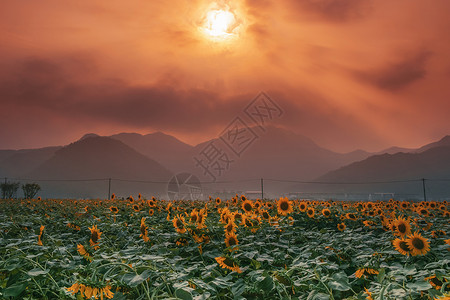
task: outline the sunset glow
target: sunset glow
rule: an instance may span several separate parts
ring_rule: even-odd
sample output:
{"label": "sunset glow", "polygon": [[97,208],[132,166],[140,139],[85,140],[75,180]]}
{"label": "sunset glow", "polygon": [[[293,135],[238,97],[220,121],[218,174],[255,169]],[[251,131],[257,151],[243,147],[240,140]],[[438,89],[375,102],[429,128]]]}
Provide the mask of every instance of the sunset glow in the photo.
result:
{"label": "sunset glow", "polygon": [[205,32],[210,35],[214,37],[224,37],[228,36],[232,34],[231,28],[235,20],[234,16],[231,12],[222,10],[214,10],[207,13],[205,28]]}
{"label": "sunset glow", "polygon": [[219,10],[211,10],[207,12],[204,21],[202,29],[205,35],[209,38],[215,40],[224,40],[232,38],[237,36],[237,32],[239,27],[236,17],[231,11],[227,10],[217,9]]}
{"label": "sunset glow", "polygon": [[445,29],[450,27],[449,11],[450,2],[439,0],[432,4],[419,0],[380,1],[330,0],[325,1],[263,0],[134,1],[128,3],[95,1],[7,1],[0,11],[0,91],[2,108],[0,112],[0,136],[3,148],[24,148],[68,143],[88,132],[107,135],[125,131],[145,134],[160,131],[173,135],[193,145],[216,136],[259,91],[264,91],[279,102],[287,113],[276,125],[311,138],[315,142],[332,150],[344,152],[359,149],[378,151],[391,146],[418,147],[449,134],[450,92],[448,85],[450,71],[450,40]]}

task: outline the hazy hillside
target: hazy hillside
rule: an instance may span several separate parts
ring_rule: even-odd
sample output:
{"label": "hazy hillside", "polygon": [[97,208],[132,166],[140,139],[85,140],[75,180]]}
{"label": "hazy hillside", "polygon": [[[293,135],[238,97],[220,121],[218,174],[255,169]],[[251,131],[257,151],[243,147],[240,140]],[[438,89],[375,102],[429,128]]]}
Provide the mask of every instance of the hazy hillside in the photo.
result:
{"label": "hazy hillside", "polygon": [[112,138],[116,139],[133,148],[139,152],[159,162],[170,170],[175,171],[181,171],[180,167],[187,159],[189,151],[191,151],[193,147],[182,142],[173,136],[165,134],[161,132],[157,132],[151,134],[143,135],[135,133],[122,133],[110,136]]}
{"label": "hazy hillside", "polygon": [[[227,180],[239,180],[253,178],[295,179],[298,180],[312,179],[324,173],[354,161],[366,158],[369,154],[363,151],[355,151],[350,153],[344,154],[337,153],[320,147],[307,137],[282,129],[274,127],[267,127],[266,133],[260,133],[259,137],[242,153],[241,158],[235,155],[218,139],[213,140],[215,145],[221,146],[228,153],[230,158],[234,160],[230,165],[230,170],[226,171],[221,178]],[[193,155],[200,157],[199,153],[212,141],[209,141],[204,143],[197,145],[193,151]],[[198,167],[197,172],[202,171]]]}
{"label": "hazy hillside", "polygon": [[[362,161],[353,163],[349,165],[330,172],[316,179],[320,182],[378,182],[391,181],[418,180],[410,183],[404,182],[397,182],[386,184],[373,184],[352,186],[354,190],[388,190],[402,192],[407,192],[409,190],[413,192],[421,192],[422,186],[420,178],[433,179],[450,179],[450,147],[441,147],[432,148],[418,153],[403,153],[374,155]],[[450,192],[449,182],[428,180],[427,185],[431,192],[437,195],[445,194]]]}
{"label": "hazy hillside", "polygon": [[423,152],[430,149],[438,147],[450,147],[450,136],[448,135],[439,140],[440,141],[430,143],[421,147],[416,150],[416,152]]}
{"label": "hazy hillside", "polygon": [[[121,142],[107,137],[89,137],[71,144],[59,150],[48,160],[27,175],[27,177],[43,179],[68,179],[72,180],[91,179],[114,178],[126,180],[156,181],[167,182],[171,176],[171,172],[157,162],[139,153],[135,150]],[[62,182],[58,183],[46,184],[50,191],[57,190],[57,194],[66,192],[70,194],[88,197],[105,197],[107,181],[91,182]],[[141,193],[147,192],[156,193],[162,192],[165,188],[165,184],[137,184],[129,182],[115,182],[112,190],[118,194]]]}
{"label": "hazy hillside", "polygon": [[[441,146],[450,146],[450,137],[447,136],[440,140],[417,149],[393,147],[386,149],[384,154],[373,155],[367,151],[357,150],[344,154],[334,152],[319,146],[307,137],[277,127],[267,127],[264,133],[258,128],[252,128],[259,137],[238,157],[219,139],[209,140],[193,147],[182,142],[172,136],[160,132],[144,135],[133,133],[122,133],[107,137],[101,137],[93,133],[87,134],[77,141],[65,147],[50,147],[38,149],[12,150],[0,150],[0,177],[16,177],[40,179],[69,179],[73,180],[111,178],[121,179],[125,181],[113,180],[112,191],[123,194],[143,192],[165,194],[167,186],[165,184],[173,173],[189,172],[198,176],[202,182],[210,182],[213,178],[204,174],[204,170],[196,165],[194,158],[202,158],[201,152],[212,142],[223,152],[227,154],[231,162],[228,170],[224,169],[220,175],[211,165],[210,168],[219,183],[205,185],[210,190],[259,190],[259,178],[266,179],[267,191],[280,192],[306,190],[334,190],[347,191],[367,190],[375,187],[362,185],[349,187],[337,186],[292,186],[292,182],[284,183],[270,180],[293,181],[360,181],[383,181],[413,178],[450,177],[448,147]],[[107,188],[107,180],[92,182],[67,182],[57,183],[43,182],[46,191],[55,196],[66,196],[65,192],[76,197],[105,197]],[[149,185],[145,181],[156,181],[162,183]],[[390,189],[391,185],[387,187],[376,186],[381,189]],[[144,181],[139,184],[126,181]]]}
{"label": "hazy hillside", "polygon": [[54,155],[57,150],[62,147],[47,147],[45,148],[34,149],[12,150],[8,151],[8,155],[0,161],[0,177],[19,177],[30,172]]}

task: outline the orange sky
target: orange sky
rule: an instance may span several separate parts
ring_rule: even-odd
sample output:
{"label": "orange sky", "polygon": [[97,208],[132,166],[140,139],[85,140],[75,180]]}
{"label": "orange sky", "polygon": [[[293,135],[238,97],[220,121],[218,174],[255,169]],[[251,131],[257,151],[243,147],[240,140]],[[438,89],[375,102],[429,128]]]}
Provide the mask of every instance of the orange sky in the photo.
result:
{"label": "orange sky", "polygon": [[[266,91],[286,112],[273,124],[310,137],[321,146],[337,151],[350,151],[358,148],[373,151],[392,146],[416,147],[450,134],[450,75],[449,0],[396,0],[322,0],[172,1],[12,1],[0,0],[0,149],[66,144],[89,132],[106,135],[122,132],[150,133],[157,130],[172,134],[191,144],[216,136],[261,91]],[[224,8],[234,13],[237,21],[235,35],[225,41],[210,39],[201,28],[208,10]]]}

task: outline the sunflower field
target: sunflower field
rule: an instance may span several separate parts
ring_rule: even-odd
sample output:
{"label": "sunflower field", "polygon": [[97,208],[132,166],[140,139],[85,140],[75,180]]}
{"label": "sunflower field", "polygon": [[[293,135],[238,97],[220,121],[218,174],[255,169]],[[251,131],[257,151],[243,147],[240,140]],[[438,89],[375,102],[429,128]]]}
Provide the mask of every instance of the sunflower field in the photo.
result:
{"label": "sunflower field", "polygon": [[449,206],[448,202],[368,201],[353,202],[300,200],[250,200],[242,195],[228,199],[212,198],[208,201],[168,201],[160,199],[144,199],[141,195],[124,200],[116,199],[114,195],[111,199],[101,200],[39,199],[21,200],[0,200],[0,299],[337,299],[450,299],[450,239]]}

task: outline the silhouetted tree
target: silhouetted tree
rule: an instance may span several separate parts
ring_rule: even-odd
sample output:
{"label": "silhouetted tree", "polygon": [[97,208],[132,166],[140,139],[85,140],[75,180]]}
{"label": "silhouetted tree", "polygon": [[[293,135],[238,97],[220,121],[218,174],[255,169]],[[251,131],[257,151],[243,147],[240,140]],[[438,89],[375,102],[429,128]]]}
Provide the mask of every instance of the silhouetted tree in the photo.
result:
{"label": "silhouetted tree", "polygon": [[28,183],[21,186],[24,194],[24,198],[29,199],[30,199],[34,198],[37,193],[41,190],[41,187],[36,183]]}
{"label": "silhouetted tree", "polygon": [[2,192],[2,198],[4,199],[8,199],[13,198],[13,197],[16,193],[20,185],[20,183],[18,182],[14,183],[7,182],[0,184],[0,188]]}

